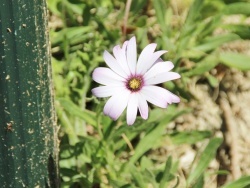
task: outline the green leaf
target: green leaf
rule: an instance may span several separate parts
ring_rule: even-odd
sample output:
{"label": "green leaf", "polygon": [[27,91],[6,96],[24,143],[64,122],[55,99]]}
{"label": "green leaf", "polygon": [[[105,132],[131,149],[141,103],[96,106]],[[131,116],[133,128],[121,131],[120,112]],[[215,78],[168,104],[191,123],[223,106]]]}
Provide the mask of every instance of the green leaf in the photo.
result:
{"label": "green leaf", "polygon": [[204,173],[202,173],[196,182],[193,186],[192,188],[203,188],[204,186]]}
{"label": "green leaf", "polygon": [[212,133],[209,131],[200,131],[192,130],[194,131],[186,132],[177,132],[173,133],[170,135],[171,141],[175,144],[185,144],[183,143],[189,144],[193,144],[202,140],[203,140],[212,136]]}
{"label": "green leaf", "polygon": [[193,48],[192,50],[203,51],[207,51],[214,50],[218,47],[228,42],[229,42],[240,39],[240,37],[238,35],[234,34],[224,34],[226,35],[221,35],[213,37],[210,37],[205,40],[205,43],[202,44]]}
{"label": "green leaf", "polygon": [[47,2],[48,8],[52,13],[60,17],[62,13],[58,10],[58,2],[59,4],[60,0],[48,0]]}
{"label": "green leaf", "polygon": [[158,183],[156,181],[155,174],[152,170],[152,166],[150,169],[145,169],[145,171],[142,171],[144,177],[142,178],[144,178],[144,182],[147,182],[147,186],[145,187],[149,187],[149,185],[152,187],[158,187]]}
{"label": "green leaf", "polygon": [[140,187],[147,187],[144,180],[143,175],[142,173],[138,172],[138,170],[135,166],[134,164],[130,164],[130,171],[135,181],[138,185]]}
{"label": "green leaf", "polygon": [[70,114],[74,116],[78,117],[82,119],[91,125],[96,126],[96,114],[93,112],[87,110],[83,110],[81,109],[72,102],[69,100],[62,98],[58,99],[59,102],[62,107]]}
{"label": "green leaf", "polygon": [[142,138],[141,139],[138,145],[136,146],[134,154],[130,159],[130,163],[134,163],[135,162],[147,151],[154,146],[157,141],[162,138],[162,137],[164,130],[169,122],[175,118],[187,112],[185,111],[187,110],[183,110],[181,111],[173,112],[169,112],[169,114],[164,118],[162,120],[158,125],[156,124],[151,124],[151,126],[155,126]]}
{"label": "green leaf", "polygon": [[235,3],[225,6],[225,8],[222,12],[222,13],[230,15],[228,14],[243,14],[247,16],[249,16],[250,14],[250,3],[244,2],[238,2],[240,3]]}
{"label": "green leaf", "polygon": [[83,0],[68,0],[70,3],[75,4],[81,4],[85,1]]}
{"label": "green leaf", "polygon": [[138,12],[143,10],[148,1],[146,0],[135,0],[137,1],[132,1],[130,11],[134,13],[134,14],[138,14]]}
{"label": "green leaf", "polygon": [[206,2],[202,8],[201,13],[202,11],[202,19],[205,19],[209,17],[214,17],[215,15],[219,15],[222,9],[224,9],[225,5],[224,1],[222,0],[215,0],[213,1],[206,1]]}
{"label": "green leaf", "polygon": [[153,4],[154,6],[157,19],[160,25],[162,30],[165,32],[167,28],[166,29],[165,15],[167,8],[166,10],[166,5],[164,0],[156,0],[158,1],[153,1]]}
{"label": "green leaf", "polygon": [[56,32],[51,32],[51,36],[52,40],[51,39],[52,46],[54,46],[62,43],[65,39],[72,40],[72,39],[77,40],[79,41],[79,37],[83,39],[87,38],[88,33],[90,33],[93,29],[93,28],[89,26],[87,27],[77,27],[65,28],[60,31]]}
{"label": "green leaf", "polygon": [[210,140],[210,141],[202,153],[198,162],[198,163],[195,168],[191,171],[189,176],[187,180],[188,187],[189,187],[195,183],[200,177],[206,169],[208,166],[210,162],[215,156],[216,152],[218,148],[221,144],[222,143],[222,139],[220,138],[214,138]]}
{"label": "green leaf", "polygon": [[220,188],[245,188],[250,186],[250,176],[245,176],[247,177],[242,177],[239,179],[226,185]]}
{"label": "green leaf", "polygon": [[208,22],[204,22],[199,25],[199,28],[200,26],[202,30],[201,31],[198,36],[198,40],[201,40],[208,36],[211,36],[214,30],[220,26],[221,24],[221,14],[216,14],[218,15],[214,15],[211,19],[210,17],[210,21],[209,19]]}
{"label": "green leaf", "polygon": [[218,87],[219,83],[218,79],[215,77],[209,74],[207,75],[206,76],[206,77],[209,83],[212,87]]}
{"label": "green leaf", "polygon": [[146,26],[148,17],[146,16],[140,16],[136,23],[134,24],[138,27],[145,27]]}
{"label": "green leaf", "polygon": [[206,72],[210,71],[212,69],[219,63],[218,58],[216,55],[211,55],[209,56],[205,59],[204,60],[199,62],[199,64],[194,67],[194,68],[187,72],[183,73],[183,76],[191,77],[192,76],[202,75]]}
{"label": "green leaf", "polygon": [[141,159],[140,164],[141,169],[144,170],[151,167],[153,164],[152,160],[145,156],[144,155]]}
{"label": "green leaf", "polygon": [[195,0],[191,6],[189,10],[188,15],[185,22],[185,25],[188,25],[192,23],[193,24],[197,18],[198,17],[200,16],[200,11],[202,8],[204,1],[205,0]]}
{"label": "green leaf", "polygon": [[163,188],[168,187],[167,185],[170,179],[171,172],[169,171],[171,171],[172,161],[172,157],[170,157],[172,156],[168,157],[165,167],[162,178],[161,179],[160,183],[159,188]]}
{"label": "green leaf", "polygon": [[233,67],[243,71],[250,70],[250,57],[246,55],[236,53],[226,52],[228,53],[224,53],[220,54],[219,59],[221,62],[222,63],[230,67]]}
{"label": "green leaf", "polygon": [[77,135],[75,131],[74,130],[73,126],[72,126],[70,121],[64,110],[60,108],[56,108],[57,115],[60,120],[60,122],[64,130],[64,132],[66,132],[69,138],[69,141],[70,145],[75,145],[79,140]]}
{"label": "green leaf", "polygon": [[239,36],[243,39],[250,39],[250,27],[249,25],[237,24],[228,24],[221,27],[223,28],[238,35]]}

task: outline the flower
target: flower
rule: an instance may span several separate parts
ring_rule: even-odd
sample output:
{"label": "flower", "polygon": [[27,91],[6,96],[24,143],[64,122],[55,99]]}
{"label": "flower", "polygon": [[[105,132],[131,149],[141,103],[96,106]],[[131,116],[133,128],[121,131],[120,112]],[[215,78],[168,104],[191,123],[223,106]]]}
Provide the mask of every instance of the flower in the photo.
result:
{"label": "flower", "polygon": [[137,55],[136,38],[132,37],[129,41],[124,42],[122,48],[118,45],[113,48],[113,56],[105,50],[103,56],[105,61],[109,68],[99,67],[94,70],[92,76],[94,81],[103,85],[93,89],[92,90],[93,95],[100,98],[110,97],[104,107],[104,114],[115,120],[117,120],[127,106],[127,124],[132,125],[135,121],[137,115],[138,109],[142,118],[147,120],[148,116],[148,105],[147,101],[162,108],[166,108],[168,104],[179,103],[180,101],[179,97],[165,89],[154,85],[180,78],[180,74],[173,72],[169,72],[174,66],[172,62],[168,61],[165,62],[159,57],[168,51],[158,51],[154,52],[156,47],[155,43],[150,44],[145,47],[139,56],[138,61],[137,60]]}

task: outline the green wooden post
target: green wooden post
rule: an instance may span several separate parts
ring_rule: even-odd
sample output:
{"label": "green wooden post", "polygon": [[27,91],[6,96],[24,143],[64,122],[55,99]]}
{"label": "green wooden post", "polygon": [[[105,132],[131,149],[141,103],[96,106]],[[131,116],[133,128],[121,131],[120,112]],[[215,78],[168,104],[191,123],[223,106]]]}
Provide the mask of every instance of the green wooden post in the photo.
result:
{"label": "green wooden post", "polygon": [[57,130],[54,109],[51,81],[50,47],[49,46],[47,22],[47,12],[45,0],[1,0],[0,5],[0,143],[0,187],[28,187],[32,188],[37,187],[59,187],[57,161],[58,151]]}

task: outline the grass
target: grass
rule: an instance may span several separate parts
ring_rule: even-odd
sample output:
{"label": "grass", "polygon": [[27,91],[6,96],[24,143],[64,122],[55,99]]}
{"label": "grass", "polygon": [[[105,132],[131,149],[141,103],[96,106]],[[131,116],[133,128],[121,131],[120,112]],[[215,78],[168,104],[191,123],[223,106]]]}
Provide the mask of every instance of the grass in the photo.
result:
{"label": "grass", "polygon": [[[200,104],[190,89],[190,85],[194,80],[198,80],[210,90],[215,90],[221,82],[218,72],[223,66],[223,71],[236,68],[242,71],[249,71],[250,57],[240,52],[223,51],[222,46],[236,41],[246,41],[250,38],[249,25],[245,22],[250,16],[250,5],[249,1],[232,2],[224,0],[211,1],[207,0],[172,1],[168,0],[149,1],[145,0],[132,1],[126,12],[126,2],[117,0],[48,0],[48,6],[50,13],[50,34],[52,50],[52,57],[53,75],[56,97],[56,108],[60,130],[59,136],[61,141],[60,148],[60,170],[62,181],[62,187],[161,187],[198,187],[221,186],[225,188],[238,186],[237,188],[250,186],[249,176],[242,176],[234,180],[229,178],[221,184],[219,180],[221,176],[228,177],[233,174],[229,169],[214,168],[210,165],[216,161],[219,165],[218,152],[223,143],[223,136],[217,136],[214,129],[201,130],[185,128],[181,130],[178,128],[180,119],[189,115],[195,116],[196,110],[190,103]],[[106,100],[100,100],[92,96],[90,90],[97,85],[92,81],[91,74],[94,68],[98,66],[105,66],[102,56],[104,50],[111,51],[112,47],[135,35],[137,37],[139,52],[149,43],[156,42],[158,50],[162,49],[170,51],[162,59],[172,61],[175,65],[175,71],[181,74],[181,80],[164,84],[164,87],[181,96],[182,100],[180,105],[171,105],[165,110],[151,106],[149,119],[145,121],[138,117],[134,126],[127,126],[124,115],[116,121],[112,121],[101,113]],[[235,15],[239,15],[238,23],[226,23],[225,19]],[[183,168],[182,160],[185,153],[194,154],[188,158],[187,168]],[[124,15],[129,15],[124,23]],[[200,123],[193,121],[194,125]],[[180,147],[182,153],[178,153]]]}

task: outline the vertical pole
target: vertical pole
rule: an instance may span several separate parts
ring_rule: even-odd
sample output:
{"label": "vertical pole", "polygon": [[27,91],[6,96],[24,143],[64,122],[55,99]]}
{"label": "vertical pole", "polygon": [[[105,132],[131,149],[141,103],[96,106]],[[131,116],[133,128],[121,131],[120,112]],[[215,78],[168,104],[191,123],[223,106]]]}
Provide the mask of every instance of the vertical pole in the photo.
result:
{"label": "vertical pole", "polygon": [[48,36],[46,0],[1,0],[0,5],[0,181],[1,187],[59,187],[57,162],[58,150],[57,131],[52,91],[51,78],[50,50]]}

